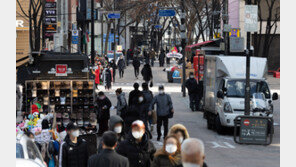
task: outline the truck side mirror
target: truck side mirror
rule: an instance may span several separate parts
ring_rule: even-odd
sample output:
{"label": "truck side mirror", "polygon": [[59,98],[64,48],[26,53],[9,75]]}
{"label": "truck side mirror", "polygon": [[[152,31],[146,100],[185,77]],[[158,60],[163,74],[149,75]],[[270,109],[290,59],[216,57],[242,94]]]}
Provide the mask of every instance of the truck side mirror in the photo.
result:
{"label": "truck side mirror", "polygon": [[217,97],[220,98],[224,98],[224,94],[222,90],[219,90],[217,93]]}
{"label": "truck side mirror", "polygon": [[273,93],[272,98],[272,100],[278,100],[278,94],[277,93]]}

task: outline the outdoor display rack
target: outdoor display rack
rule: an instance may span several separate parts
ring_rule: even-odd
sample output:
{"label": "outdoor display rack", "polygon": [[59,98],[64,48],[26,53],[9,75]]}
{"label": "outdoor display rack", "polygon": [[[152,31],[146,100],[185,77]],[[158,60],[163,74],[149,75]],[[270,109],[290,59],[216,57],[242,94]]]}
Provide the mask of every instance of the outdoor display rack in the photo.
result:
{"label": "outdoor display rack", "polygon": [[64,119],[69,119],[74,122],[80,127],[88,125],[90,121],[90,117],[91,113],[95,114],[94,101],[95,97],[94,86],[94,80],[29,80],[25,82],[26,92],[26,111],[29,115],[31,108],[31,106],[34,101],[38,101],[41,105],[40,113],[46,113],[55,111],[57,118],[57,124],[62,123]]}

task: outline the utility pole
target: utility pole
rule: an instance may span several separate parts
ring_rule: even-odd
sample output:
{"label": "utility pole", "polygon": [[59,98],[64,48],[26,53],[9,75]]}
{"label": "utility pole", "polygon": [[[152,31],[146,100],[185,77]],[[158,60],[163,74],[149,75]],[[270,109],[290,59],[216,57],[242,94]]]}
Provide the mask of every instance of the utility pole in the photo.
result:
{"label": "utility pole", "polygon": [[[223,22],[224,24],[222,25],[228,24],[229,20],[228,22],[229,19],[228,14],[228,0],[224,0],[224,4],[223,6],[224,10],[223,8],[224,13]],[[225,48],[225,53],[223,54],[228,55],[229,53],[229,32],[224,32],[224,36]]]}
{"label": "utility pole", "polygon": [[94,65],[95,49],[94,48],[94,0],[91,0],[91,65]]}
{"label": "utility pole", "polygon": [[[104,39],[103,26],[104,22],[103,19],[104,21],[103,15],[104,15],[102,12],[100,17],[102,18],[100,18],[101,22],[101,56],[103,56],[103,52],[104,42],[103,37]],[[103,0],[101,0],[101,4],[100,5],[102,10],[103,8]]]}
{"label": "utility pole", "polygon": [[[246,59],[246,78],[245,95],[245,113],[243,114],[247,115],[250,115],[250,43],[251,33],[249,32],[247,32],[247,42]],[[246,5],[250,5],[251,4],[251,0],[246,0]]]}
{"label": "utility pole", "polygon": [[124,52],[125,56],[125,60],[128,67],[129,62],[128,64],[127,51],[126,41],[127,39],[127,34],[126,21],[126,16],[127,12],[125,10],[125,27],[124,25],[125,31],[124,29],[125,33],[125,42],[124,40],[125,46],[125,54]]}
{"label": "utility pole", "polygon": [[181,10],[182,10],[180,18],[181,18],[181,24],[180,28],[181,34],[180,33],[182,41],[181,42],[183,56],[183,60],[182,75],[182,87],[183,97],[186,97],[185,80],[186,79],[185,66],[186,66],[185,61],[186,52],[185,51],[186,43],[186,39],[185,22],[185,9],[184,0],[181,0]]}
{"label": "utility pole", "polygon": [[[114,62],[116,59],[116,46],[117,48],[116,43],[116,36],[115,31],[116,33],[115,29],[116,23],[115,25],[116,19],[112,20],[114,21],[113,24],[113,29],[114,41],[113,45],[114,43],[113,47],[114,45]],[[114,6],[113,7],[113,13],[115,10],[115,0],[113,0],[114,5],[113,3]]]}

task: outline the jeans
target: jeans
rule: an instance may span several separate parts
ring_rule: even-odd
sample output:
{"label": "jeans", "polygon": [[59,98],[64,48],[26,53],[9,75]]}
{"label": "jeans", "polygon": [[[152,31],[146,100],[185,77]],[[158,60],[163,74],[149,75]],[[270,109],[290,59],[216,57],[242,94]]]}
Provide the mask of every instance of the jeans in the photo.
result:
{"label": "jeans", "polygon": [[168,131],[168,116],[157,116],[157,130],[158,138],[160,138],[162,136],[161,131],[161,127],[163,124],[164,128],[164,139],[167,135]]}
{"label": "jeans", "polygon": [[139,73],[139,68],[134,67],[135,78],[136,77],[138,77]]}
{"label": "jeans", "polygon": [[190,103],[190,107],[192,110],[193,111],[197,111],[199,108],[199,98],[198,94],[194,93],[192,94],[190,94],[189,97]]}

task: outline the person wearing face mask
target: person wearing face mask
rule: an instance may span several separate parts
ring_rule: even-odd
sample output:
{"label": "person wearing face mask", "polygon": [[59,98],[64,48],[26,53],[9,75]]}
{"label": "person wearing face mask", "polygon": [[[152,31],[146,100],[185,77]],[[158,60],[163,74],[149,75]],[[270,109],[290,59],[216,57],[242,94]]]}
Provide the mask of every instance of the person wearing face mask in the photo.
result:
{"label": "person wearing face mask", "polygon": [[60,145],[59,158],[59,167],[87,167],[88,158],[88,152],[87,143],[84,139],[78,138],[79,134],[79,130],[77,126],[77,125],[72,122],[71,122],[66,126],[67,135],[65,138],[64,142]]}
{"label": "person wearing face mask", "polygon": [[[116,133],[117,137],[117,141],[118,143],[122,142],[125,138],[124,128],[124,124],[123,120],[120,116],[116,115],[112,115],[110,118],[109,123],[109,131],[112,131]],[[103,140],[99,141],[98,153],[100,153],[103,149],[102,141]]]}
{"label": "person wearing face mask", "polygon": [[98,135],[101,136],[104,132],[108,130],[108,121],[110,117],[110,109],[112,105],[111,102],[108,97],[106,97],[104,93],[101,90],[98,94],[99,97],[98,97],[96,101],[97,109],[97,120],[99,124],[99,128]]}
{"label": "person wearing face mask", "polygon": [[126,133],[128,133],[132,124],[135,120],[142,120],[144,123],[146,128],[148,128],[148,111],[149,111],[145,104],[145,100],[143,95],[142,92],[138,91],[140,92],[134,97],[135,101],[135,102],[130,105],[126,113],[125,122],[127,126],[126,131]]}
{"label": "person wearing face mask", "polygon": [[173,125],[170,129],[168,134],[171,135],[175,135],[178,139],[181,144],[182,144],[185,139],[189,138],[189,134],[185,126],[181,124],[177,124]]}
{"label": "person wearing face mask", "polygon": [[153,109],[155,104],[157,105],[157,111],[156,109],[157,115],[157,133],[158,135],[157,140],[159,141],[162,134],[161,133],[161,127],[163,124],[164,128],[164,139],[167,135],[168,131],[168,127],[169,121],[168,122],[169,116],[170,114],[175,112],[174,111],[172,101],[170,95],[164,93],[164,86],[160,85],[159,88],[159,94],[154,97],[150,105],[149,110],[149,115],[151,115]]}
{"label": "person wearing face mask", "polygon": [[118,153],[123,156],[128,158],[130,165],[130,167],[150,167],[153,156],[156,150],[154,144],[149,140],[149,136],[147,132],[145,130],[145,126],[142,120],[137,120],[132,123],[131,130],[128,134],[126,139],[122,142],[118,144],[120,145],[116,148],[117,153]]}
{"label": "person wearing face mask", "polygon": [[157,151],[154,155],[154,158],[151,167],[182,167],[181,158],[181,145],[177,137],[173,135],[170,135],[166,137],[164,141],[163,147]]}
{"label": "person wearing face mask", "polygon": [[207,167],[206,163],[204,162],[205,156],[204,150],[204,145],[202,141],[198,139],[194,138],[189,138],[183,141],[181,148],[181,153],[182,163],[183,167]]}
{"label": "person wearing face mask", "polygon": [[190,102],[190,107],[192,111],[197,111],[199,107],[200,95],[202,92],[201,93],[201,88],[194,76],[193,72],[190,72],[189,79],[187,79],[185,83],[185,87],[188,89],[188,93]]}
{"label": "person wearing face mask", "polygon": [[41,145],[37,142],[35,141],[35,137],[33,133],[29,131],[24,133],[26,134],[25,135],[28,137],[35,143],[41,153]]}

